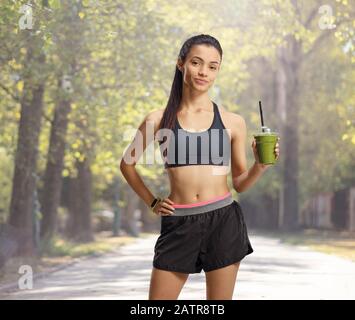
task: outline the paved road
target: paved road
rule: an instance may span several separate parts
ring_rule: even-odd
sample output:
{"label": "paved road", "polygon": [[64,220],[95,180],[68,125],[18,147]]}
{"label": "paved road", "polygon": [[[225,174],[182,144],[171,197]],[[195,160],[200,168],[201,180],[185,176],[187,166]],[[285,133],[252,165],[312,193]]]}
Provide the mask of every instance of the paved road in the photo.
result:
{"label": "paved road", "polygon": [[[234,293],[233,299],[311,299],[315,300],[328,299],[355,299],[355,263],[342,258],[312,251],[304,247],[297,247],[280,243],[277,239],[263,237],[250,233],[250,239],[255,251],[243,260],[240,267]],[[158,235],[154,235],[148,238],[138,240],[134,243],[122,247],[116,251],[99,257],[85,259],[43,278],[33,280],[33,289],[5,293],[0,293],[0,299],[136,299],[147,299],[152,262],[154,245]],[[201,300],[205,299],[205,279],[203,270],[200,274],[191,274],[178,299]]]}

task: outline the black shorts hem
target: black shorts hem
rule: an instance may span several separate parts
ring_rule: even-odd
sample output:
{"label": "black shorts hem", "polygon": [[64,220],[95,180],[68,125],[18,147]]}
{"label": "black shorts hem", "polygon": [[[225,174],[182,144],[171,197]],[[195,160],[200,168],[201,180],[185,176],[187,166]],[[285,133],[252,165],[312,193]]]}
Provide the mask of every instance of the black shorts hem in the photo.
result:
{"label": "black shorts hem", "polygon": [[192,270],[181,269],[177,267],[171,266],[161,265],[157,263],[154,262],[153,265],[155,268],[163,270],[168,271],[176,272],[189,274],[196,273],[201,273],[202,269],[196,270],[190,271]]}
{"label": "black shorts hem", "polygon": [[245,254],[243,254],[243,255],[233,259],[229,259],[225,260],[221,263],[208,266],[203,268],[204,272],[208,272],[225,267],[236,263],[239,262],[245,258],[245,257],[253,252],[253,250],[251,249]]}

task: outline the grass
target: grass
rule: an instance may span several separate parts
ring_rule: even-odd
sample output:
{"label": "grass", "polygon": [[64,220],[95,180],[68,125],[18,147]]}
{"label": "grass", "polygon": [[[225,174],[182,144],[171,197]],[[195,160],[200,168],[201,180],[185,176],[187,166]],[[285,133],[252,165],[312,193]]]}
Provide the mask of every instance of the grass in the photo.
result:
{"label": "grass", "polygon": [[[19,273],[20,266],[25,265],[32,266],[33,274],[50,271],[58,267],[75,261],[80,258],[89,256],[98,255],[115,250],[121,246],[134,242],[136,238],[129,236],[124,236],[112,237],[110,232],[101,232],[95,234],[95,241],[87,243],[75,243],[61,237],[55,236],[47,247],[42,257],[14,257],[8,260],[4,267],[0,271],[0,286],[18,281],[22,274]],[[149,237],[150,233],[141,233],[140,237]]]}
{"label": "grass", "polygon": [[111,232],[102,232],[95,235],[95,241],[86,243],[76,243],[57,236],[53,238],[50,244],[46,248],[44,257],[50,258],[51,257],[59,257],[68,256],[74,258],[91,255],[100,254],[111,251],[119,246],[131,243],[136,238],[128,236],[111,237]]}
{"label": "grass", "polygon": [[289,233],[278,231],[262,231],[256,230],[252,232],[258,235],[267,236],[280,239],[280,242],[293,245],[305,246],[313,250],[349,259],[355,262],[355,232],[323,230],[306,229],[298,232]]}

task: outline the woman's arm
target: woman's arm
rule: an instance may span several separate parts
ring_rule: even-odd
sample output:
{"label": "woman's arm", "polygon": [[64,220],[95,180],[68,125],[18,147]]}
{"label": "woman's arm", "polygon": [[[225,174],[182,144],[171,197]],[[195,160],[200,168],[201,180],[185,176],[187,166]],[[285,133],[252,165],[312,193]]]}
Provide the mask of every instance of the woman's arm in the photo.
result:
{"label": "woman's arm", "polygon": [[239,193],[244,192],[257,182],[257,181],[262,175],[266,170],[268,168],[255,161],[253,165],[247,170],[247,163],[245,149],[245,145],[247,130],[245,120],[241,116],[233,114],[232,120],[231,139],[231,162],[232,180],[234,189]]}
{"label": "woman's arm", "polygon": [[254,162],[254,164],[248,170],[244,172],[233,180],[233,185],[235,189],[238,193],[244,192],[257,182],[257,181],[262,175],[266,170],[266,168],[262,168],[258,163]]}
{"label": "woman's arm", "polygon": [[120,169],[127,182],[138,195],[146,204],[149,208],[151,204],[155,197],[146,186],[141,178],[137,172],[135,165],[122,164],[122,162],[121,161]]}
{"label": "woman's arm", "polygon": [[[137,132],[134,139],[125,152],[120,163],[120,169],[127,182],[138,195],[149,207],[155,197],[146,186],[136,170],[135,166],[144,152],[148,145],[154,140],[154,136],[158,126],[158,118],[159,110],[150,113],[146,116],[138,128]],[[154,125],[154,135],[150,134],[147,135],[147,132],[152,134],[152,128]],[[124,159],[130,159],[129,164]],[[131,155],[131,160],[128,156]],[[138,145],[142,143],[142,146]],[[148,126],[148,130],[146,129]]]}

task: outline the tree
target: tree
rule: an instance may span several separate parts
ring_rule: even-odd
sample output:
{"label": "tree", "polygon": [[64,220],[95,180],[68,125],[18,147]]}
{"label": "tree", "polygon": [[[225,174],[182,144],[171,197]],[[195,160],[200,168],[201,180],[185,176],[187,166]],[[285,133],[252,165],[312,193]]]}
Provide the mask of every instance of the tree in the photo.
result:
{"label": "tree", "polygon": [[44,65],[45,61],[45,55],[42,49],[44,38],[35,36],[40,29],[40,20],[32,30],[21,30],[21,35],[25,50],[26,51],[21,78],[23,82],[23,91],[20,98],[21,112],[16,154],[15,159],[15,166],[8,223],[17,228],[22,232],[26,240],[19,243],[18,254],[29,255],[33,254],[34,249],[33,242],[32,215],[34,197],[37,156],[38,154],[38,142],[41,125],[41,117],[43,105],[43,96],[45,85],[45,73],[40,72],[40,66]]}

